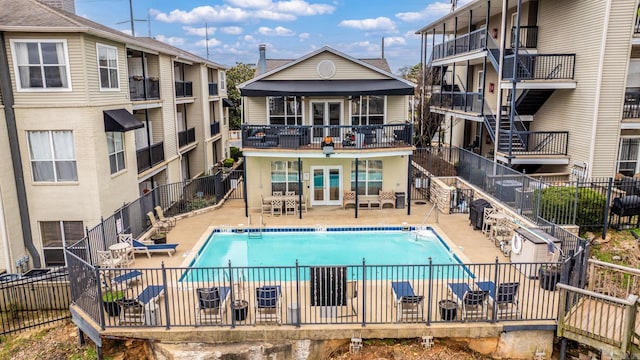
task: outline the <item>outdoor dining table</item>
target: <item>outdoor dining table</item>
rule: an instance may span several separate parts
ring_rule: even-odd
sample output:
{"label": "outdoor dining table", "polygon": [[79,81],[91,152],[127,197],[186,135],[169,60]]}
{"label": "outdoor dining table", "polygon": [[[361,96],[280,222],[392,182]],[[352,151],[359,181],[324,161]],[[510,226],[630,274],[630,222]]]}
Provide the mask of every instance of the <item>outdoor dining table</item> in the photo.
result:
{"label": "outdoor dining table", "polygon": [[281,199],[282,201],[282,209],[284,212],[285,208],[286,204],[285,206],[287,200],[291,200],[292,198],[295,202],[295,206],[297,210],[298,209],[299,203],[299,196],[297,195],[285,195],[281,196],[267,196],[263,198],[265,203],[273,204],[273,201],[276,200]]}
{"label": "outdoor dining table", "polygon": [[114,258],[122,259],[125,260],[127,256],[127,254],[131,246],[127,243],[122,242],[118,242],[109,246],[109,249],[112,253]]}

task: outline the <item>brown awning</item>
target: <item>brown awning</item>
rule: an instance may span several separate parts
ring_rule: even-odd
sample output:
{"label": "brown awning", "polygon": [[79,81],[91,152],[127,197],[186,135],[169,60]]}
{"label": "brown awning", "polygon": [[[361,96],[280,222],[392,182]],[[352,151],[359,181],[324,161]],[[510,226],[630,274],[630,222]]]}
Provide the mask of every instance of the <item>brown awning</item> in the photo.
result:
{"label": "brown awning", "polygon": [[143,123],[134,117],[135,116],[125,109],[115,109],[111,110],[107,110],[103,111],[104,115],[104,123],[106,132],[124,132],[144,127]]}

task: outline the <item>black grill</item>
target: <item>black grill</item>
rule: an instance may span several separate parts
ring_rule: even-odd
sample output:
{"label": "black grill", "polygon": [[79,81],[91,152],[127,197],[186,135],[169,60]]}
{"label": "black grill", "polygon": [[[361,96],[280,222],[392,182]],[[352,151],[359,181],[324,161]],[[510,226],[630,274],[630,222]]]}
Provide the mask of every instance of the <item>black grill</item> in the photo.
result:
{"label": "black grill", "polygon": [[483,224],[484,212],[484,208],[491,207],[490,203],[483,199],[478,199],[470,203],[469,212],[469,216],[470,224],[474,226],[474,229],[482,229]]}
{"label": "black grill", "polygon": [[613,204],[611,210],[612,213],[621,217],[630,216],[640,215],[640,196],[636,195],[629,195],[613,199]]}

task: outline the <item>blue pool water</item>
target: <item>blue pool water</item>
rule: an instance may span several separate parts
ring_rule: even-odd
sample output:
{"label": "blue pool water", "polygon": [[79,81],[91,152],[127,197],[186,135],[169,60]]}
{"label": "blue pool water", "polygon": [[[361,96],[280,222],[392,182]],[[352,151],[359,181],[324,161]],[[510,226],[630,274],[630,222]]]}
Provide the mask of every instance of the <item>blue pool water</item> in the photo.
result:
{"label": "blue pool water", "polygon": [[[448,265],[458,265],[439,269],[430,276],[437,278],[459,278],[469,275],[467,270],[440,237],[433,230],[405,231],[388,229],[347,231],[343,228],[326,231],[315,231],[315,229],[290,229],[286,232],[279,229],[268,229],[259,236],[255,233],[213,232],[190,266],[193,270],[186,273],[182,280],[191,281],[216,280],[223,276],[228,277],[229,260],[233,268],[244,267],[243,275],[251,280],[268,276],[290,281],[294,277],[296,260],[300,266],[349,266],[349,277],[361,277],[363,257],[367,266],[375,266],[367,271],[376,272],[367,275],[368,278],[386,279],[396,279],[406,276],[417,278],[427,278],[429,274],[426,265],[431,257],[433,264]],[[276,270],[252,269],[256,267],[290,267]],[[307,271],[302,271],[298,278],[305,279]],[[221,268],[207,270],[195,268]],[[390,267],[383,267],[379,265],[394,265]]]}

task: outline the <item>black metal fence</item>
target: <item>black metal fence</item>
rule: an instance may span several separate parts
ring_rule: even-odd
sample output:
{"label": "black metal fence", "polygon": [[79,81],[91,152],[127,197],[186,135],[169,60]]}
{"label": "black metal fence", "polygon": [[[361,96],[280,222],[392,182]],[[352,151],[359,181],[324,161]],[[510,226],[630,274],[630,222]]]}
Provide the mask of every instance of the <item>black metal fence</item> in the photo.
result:
{"label": "black metal fence", "polygon": [[575,54],[527,54],[519,53],[517,59],[517,63],[514,76],[514,66],[515,54],[511,55],[504,56],[503,77],[505,79],[536,80],[573,79],[575,72]]}
{"label": "black metal fence", "polygon": [[52,271],[48,269],[34,269],[20,277],[18,276],[8,281],[0,282],[0,334],[7,334],[45,325],[70,318],[69,307],[72,299],[68,275],[66,269]]}

